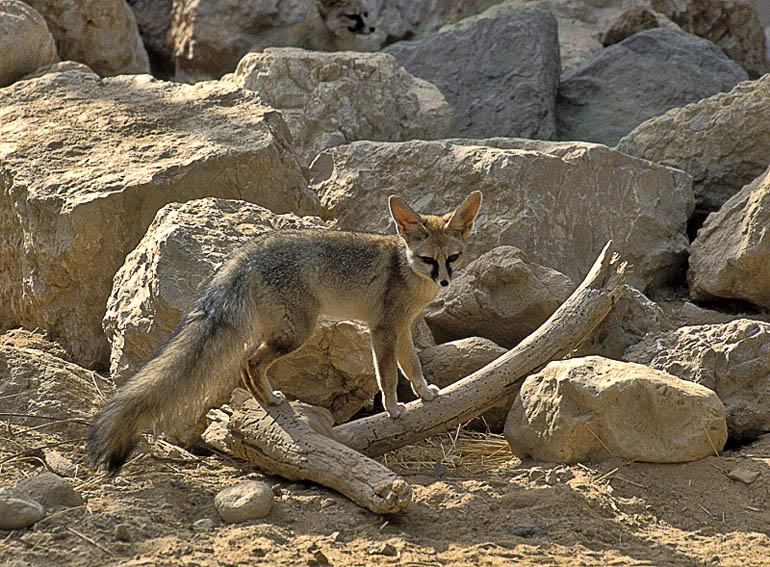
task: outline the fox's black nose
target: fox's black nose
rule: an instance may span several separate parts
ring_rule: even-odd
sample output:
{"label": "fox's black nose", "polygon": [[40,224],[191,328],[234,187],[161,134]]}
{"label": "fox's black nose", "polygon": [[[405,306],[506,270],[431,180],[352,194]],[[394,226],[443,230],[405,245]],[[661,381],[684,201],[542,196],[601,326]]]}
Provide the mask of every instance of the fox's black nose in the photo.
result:
{"label": "fox's black nose", "polygon": [[441,280],[440,283],[441,286],[444,287],[448,286],[449,284],[450,283],[446,280]]}

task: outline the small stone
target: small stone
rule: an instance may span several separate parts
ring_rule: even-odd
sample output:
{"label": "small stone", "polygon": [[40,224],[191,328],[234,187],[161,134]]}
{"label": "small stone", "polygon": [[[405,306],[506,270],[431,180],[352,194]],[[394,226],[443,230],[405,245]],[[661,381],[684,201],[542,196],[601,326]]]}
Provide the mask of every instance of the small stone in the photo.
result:
{"label": "small stone", "polygon": [[115,486],[126,486],[130,485],[130,481],[124,477],[120,476],[118,476],[114,478],[113,483]]}
{"label": "small stone", "polygon": [[114,532],[114,538],[120,541],[128,542],[131,541],[131,537],[130,526],[124,522],[120,524],[116,525]]}
{"label": "small stone", "polygon": [[738,481],[742,482],[748,485],[755,481],[761,474],[757,471],[752,470],[739,466],[726,473],[729,479]]}
{"label": "small stone", "polygon": [[328,536],[331,541],[335,543],[339,543],[341,540],[341,532],[339,531],[334,531]]}
{"label": "small stone", "polygon": [[43,452],[47,466],[56,474],[62,477],[67,477],[71,478],[77,476],[78,466],[54,449],[45,449]]}
{"label": "small stone", "polygon": [[203,518],[198,520],[193,523],[193,527],[197,529],[210,529],[214,527],[214,521],[209,518]]}
{"label": "small stone", "polygon": [[322,500],[320,504],[320,508],[323,509],[329,508],[335,505],[336,503],[334,499],[332,498],[326,498]]}
{"label": "small stone", "polygon": [[516,524],[508,527],[508,532],[515,537],[528,538],[534,537],[542,535],[542,530],[539,526],[535,525],[522,525]]}
{"label": "small stone", "polygon": [[272,489],[266,483],[257,481],[244,481],[219,492],[214,499],[214,505],[222,519],[229,523],[241,522],[251,519],[260,518],[268,515],[272,506],[273,496]]}
{"label": "small stone", "polygon": [[397,549],[391,544],[386,542],[376,544],[372,545],[369,549],[369,555],[381,555],[385,556],[394,557],[398,555]]}
{"label": "small stone", "polygon": [[43,473],[20,482],[17,486],[19,489],[29,494],[31,498],[42,505],[48,510],[81,506],[85,503],[81,495],[64,480],[56,474],[49,472],[43,472]]}
{"label": "small stone", "polygon": [[440,462],[436,462],[434,465],[434,469],[433,471],[435,480],[440,480],[447,476],[448,470],[444,464]]}
{"label": "small stone", "polygon": [[39,503],[35,501],[25,492],[17,488],[10,487],[0,488],[0,529],[7,530],[18,529],[28,527],[32,525],[46,516],[45,508]]}

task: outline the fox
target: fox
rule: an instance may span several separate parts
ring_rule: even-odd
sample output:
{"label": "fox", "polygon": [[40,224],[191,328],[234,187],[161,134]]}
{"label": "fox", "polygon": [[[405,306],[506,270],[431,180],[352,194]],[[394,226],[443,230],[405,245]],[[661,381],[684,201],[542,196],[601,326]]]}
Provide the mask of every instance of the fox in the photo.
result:
{"label": "fox", "polygon": [[412,338],[412,323],[442,287],[448,286],[456,269],[462,264],[465,245],[482,203],[482,193],[474,190],[454,211],[441,215],[419,214],[395,194],[388,198],[388,208],[396,229],[395,235],[321,229],[276,230],[261,234],[235,252],[217,269],[190,310],[162,346],[134,374],[97,413],[87,436],[87,451],[91,467],[114,475],[123,466],[145,428],[170,432],[179,416],[202,415],[219,393],[232,391],[240,381],[261,406],[279,405],[287,399],[282,392],[273,390],[267,375],[272,363],[300,347],[311,336],[320,315],[361,321],[368,325],[377,381],[385,410],[391,418],[399,418],[406,407],[397,400],[398,366],[409,381],[414,393],[425,402],[433,401],[440,389],[426,381]]}

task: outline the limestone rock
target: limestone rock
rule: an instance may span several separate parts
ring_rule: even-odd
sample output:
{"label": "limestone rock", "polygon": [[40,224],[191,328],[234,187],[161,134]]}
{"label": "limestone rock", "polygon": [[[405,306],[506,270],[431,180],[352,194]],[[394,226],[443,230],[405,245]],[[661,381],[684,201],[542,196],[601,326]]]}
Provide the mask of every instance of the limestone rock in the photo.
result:
{"label": "limestone rock", "polygon": [[45,517],[46,513],[44,508],[40,503],[36,502],[26,493],[14,487],[2,487],[0,490],[0,529],[5,530],[12,530],[25,528],[30,526]]}
{"label": "limestone rock", "polygon": [[763,174],[732,197],[716,212],[709,216],[691,246],[688,275],[690,296],[694,299],[733,298],[744,300],[765,307],[770,307],[770,287],[768,283],[770,276],[770,235],[767,230],[770,219],[770,168]]}
{"label": "limestone rock", "polygon": [[476,188],[484,193],[484,203],[468,241],[466,263],[499,245],[514,245],[541,264],[558,270],[574,281],[582,281],[597,254],[610,238],[634,269],[628,276],[629,284],[641,290],[663,279],[682,262],[687,245],[685,225],[693,203],[689,176],[679,171],[627,156],[602,146],[583,143],[560,143],[510,139],[485,140],[411,141],[400,143],[358,142],[325,150],[317,157],[311,169],[313,187],[322,200],[323,216],[340,228],[385,232],[393,230],[387,216],[387,196],[396,193],[421,212],[448,212]]}
{"label": "limestone rock", "polygon": [[555,133],[554,102],[560,71],[558,37],[556,21],[547,11],[515,10],[502,16],[486,17],[486,13],[458,24],[454,27],[420,40],[394,43],[385,49],[412,74],[436,85],[446,98],[454,114],[453,135],[463,137],[515,136],[548,139]]}
{"label": "limestone rock", "polygon": [[444,138],[449,134],[451,126],[451,110],[438,89],[432,85],[407,73],[391,56],[383,53],[365,53],[349,52],[327,53],[290,48],[270,48],[261,53],[249,53],[240,62],[234,74],[224,77],[240,86],[257,92],[264,103],[281,111],[291,133],[295,148],[309,163],[323,149],[361,139],[391,141]]}
{"label": "limestone rock", "polygon": [[542,324],[572,292],[575,286],[570,279],[555,270],[532,263],[525,253],[513,246],[499,246],[484,254],[462,269],[462,273],[456,276],[448,287],[440,289],[438,294],[425,310],[424,315],[433,335],[439,343],[474,336],[483,337],[507,348],[512,348]]}
{"label": "limestone rock", "polygon": [[58,58],[55,42],[42,16],[35,10],[20,0],[0,0],[0,87],[7,86],[25,75],[39,68],[55,62]]}
{"label": "limestone rock", "polygon": [[65,2],[58,0],[25,0],[25,2],[37,10],[45,19],[51,32],[56,40],[59,54],[62,59],[70,59],[84,63],[102,76],[149,72],[149,64],[147,54],[139,35],[134,17],[125,0],[72,0]]}
{"label": "limestone rock", "polygon": [[319,201],[306,187],[306,171],[290,146],[288,131],[279,113],[261,104],[256,94],[231,85],[212,82],[194,86],[162,82],[143,75],[100,79],[92,73],[72,70],[52,73],[0,89],[0,164],[0,231],[0,330],[20,326],[47,329],[83,365],[105,364],[108,358],[108,346],[100,325],[115,272],[149,226],[157,210],[168,202],[215,196],[249,200],[279,213],[317,214]]}
{"label": "limestone rock", "polygon": [[770,431],[770,324],[746,319],[740,319],[729,323],[683,327],[673,331],[652,334],[636,345],[629,348],[624,357],[628,361],[644,364],[705,386],[716,392],[726,409],[728,433],[731,439],[742,441]]}
{"label": "limestone rock", "polygon": [[[267,230],[323,226],[318,218],[274,214],[263,208],[245,202],[219,199],[202,199],[181,204],[173,203],[161,209],[139,245],[129,254],[115,278],[104,321],[104,329],[112,345],[112,375],[117,383],[122,383],[150,356],[175,328],[182,315],[189,310],[212,273],[233,251],[258,234]],[[269,375],[273,387],[292,397],[329,408],[338,422],[345,421],[370,401],[377,391],[368,335],[363,325],[347,322],[323,322],[304,346],[273,365]],[[212,408],[226,401],[230,392],[222,392],[222,398],[213,397],[209,404]],[[190,416],[192,426],[201,416]],[[192,439],[181,439],[187,444]]]}
{"label": "limestone rock", "polygon": [[751,2],[743,0],[650,0],[652,8],[663,13],[681,26],[683,30],[705,38],[719,45],[729,57],[737,62],[753,77],[759,77],[770,70],[765,52],[765,40],[763,27]]}
{"label": "limestone rock", "polygon": [[81,506],[85,503],[79,492],[75,490],[72,486],[56,474],[49,472],[44,472],[32,477],[28,478],[20,482],[17,486],[18,489],[22,490],[28,494],[37,502],[43,505],[47,511],[52,511],[57,509]]}
{"label": "limestone rock", "polygon": [[611,456],[646,462],[684,462],[702,458],[722,449],[727,439],[724,407],[714,392],[705,387],[641,365],[593,357],[550,362],[541,372],[529,376],[523,383],[506,422],[505,436],[514,454],[521,457],[530,456],[538,460],[569,463],[607,458]]}
{"label": "limestone rock", "polygon": [[582,140],[613,145],[639,124],[672,108],[681,106],[733,88],[740,81],[748,79],[748,74],[712,43],[684,32],[658,28],[640,32],[617,44],[610,46],[578,68],[564,74],[560,83],[556,105],[557,137],[563,140]]}
{"label": "limestone rock", "polygon": [[[507,350],[491,341],[480,337],[471,337],[448,342],[420,351],[419,356],[425,377],[428,382],[444,388],[483,367],[504,354]],[[490,431],[497,433],[502,432],[507,414],[518,391],[516,387],[508,399],[491,408],[482,414],[483,422],[477,424],[485,429],[489,427]],[[405,401],[417,399],[405,379],[399,382],[399,400]],[[470,425],[473,429],[475,425],[472,421]]]}
{"label": "limestone rock", "polygon": [[628,154],[681,169],[693,176],[697,213],[701,218],[718,209],[730,197],[762,173],[768,167],[770,152],[770,106],[767,102],[770,97],[770,73],[759,80],[741,83],[729,92],[716,95],[645,121],[619,141],[617,149]]}
{"label": "limestone rock", "polygon": [[[109,385],[99,375],[49,353],[30,346],[20,346],[0,341],[0,397],[3,401],[3,411],[63,419],[80,418],[87,422],[104,396],[103,391]],[[85,426],[74,421],[61,424],[47,431],[60,431],[74,437],[82,437],[85,432]],[[31,417],[13,417],[13,423],[28,426],[50,424],[50,420]]]}
{"label": "limestone rock", "polygon": [[273,498],[272,488],[267,483],[256,481],[244,481],[218,492],[214,500],[214,505],[221,518],[227,523],[236,523],[267,516],[271,510]]}

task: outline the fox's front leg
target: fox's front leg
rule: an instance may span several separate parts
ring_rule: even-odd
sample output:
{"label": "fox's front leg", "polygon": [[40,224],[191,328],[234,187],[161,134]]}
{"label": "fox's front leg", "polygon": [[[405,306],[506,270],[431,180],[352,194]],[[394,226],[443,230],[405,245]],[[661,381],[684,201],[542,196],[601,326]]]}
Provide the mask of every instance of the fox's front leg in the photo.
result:
{"label": "fox's front leg", "polygon": [[433,400],[438,394],[439,390],[438,386],[432,384],[428,384],[424,377],[421,364],[412,340],[411,330],[407,328],[398,338],[397,347],[397,357],[398,363],[402,371],[409,381],[411,385],[413,392],[423,400],[428,401]]}
{"label": "fox's front leg", "polygon": [[398,377],[396,357],[396,336],[392,329],[388,328],[371,329],[371,338],[373,354],[378,385],[382,394],[384,407],[391,418],[398,418],[405,410],[405,406],[397,401],[397,387]]}

